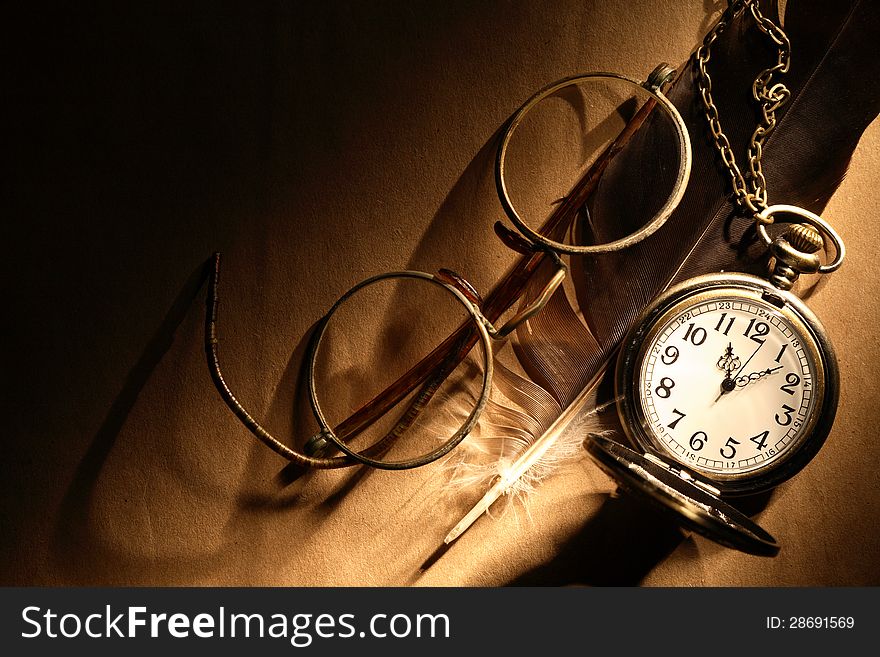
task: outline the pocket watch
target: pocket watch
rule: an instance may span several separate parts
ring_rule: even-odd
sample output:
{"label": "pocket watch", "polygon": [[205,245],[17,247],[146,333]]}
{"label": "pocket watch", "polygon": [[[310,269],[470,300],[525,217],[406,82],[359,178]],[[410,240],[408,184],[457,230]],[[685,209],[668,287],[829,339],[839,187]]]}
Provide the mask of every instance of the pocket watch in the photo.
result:
{"label": "pocket watch", "polygon": [[[588,436],[584,444],[588,453],[622,488],[673,514],[678,523],[724,545],[756,555],[773,556],[780,550],[775,538],[722,498],[767,491],[798,473],[813,459],[829,434],[839,399],[839,373],[834,349],[819,319],[790,289],[800,273],[824,273],[840,267],[844,254],[843,242],[821,218],[799,207],[778,205],[766,208],[761,215],[794,214],[803,220],[771,242],[772,266],[769,280],[742,273],[718,273],[695,277],[675,286],[654,300],[640,315],[622,343],[615,371],[615,392],[621,425],[636,451],[599,435]],[[837,254],[831,263],[820,266],[817,252],[823,241],[816,227],[831,238]]]}
{"label": "pocket watch", "polygon": [[[839,376],[835,352],[820,321],[790,289],[801,273],[828,273],[840,267],[845,249],[838,235],[820,216],[794,205],[768,205],[762,162],[764,143],[777,124],[776,111],[791,97],[788,88],[775,77],[788,71],[791,45],[781,28],[761,14],[757,1],[733,1],[695,54],[696,78],[711,135],[731,180],[736,203],[743,215],[753,218],[757,234],[770,251],[769,279],[746,274],[723,272],[691,278],[660,295],[640,315],[621,344],[614,378],[618,412],[625,433],[637,451],[599,436],[589,436],[583,444],[589,455],[627,490],[672,513],[680,523],[720,543],[754,554],[773,556],[780,550],[774,538],[722,498],[769,490],[801,471],[814,458],[830,432],[838,404]],[[757,26],[778,48],[777,63],[757,75],[751,93],[760,104],[762,118],[748,144],[749,169],[744,177],[721,126],[708,70],[711,46],[735,16],[748,10]],[[783,215],[793,225],[773,239],[767,228]],[[818,255],[828,238],[836,252],[831,262],[822,266]]]}
{"label": "pocket watch", "polygon": [[[794,273],[821,270],[815,252],[820,246],[819,233],[808,224],[797,224],[771,244],[776,262],[769,281],[748,274],[722,273],[695,277],[668,290],[643,311],[621,346],[615,375],[619,415],[627,436],[637,447],[688,469],[704,479],[724,495],[742,495],[768,490],[796,474],[815,456],[830,431],[838,402],[839,378],[835,351],[820,321],[800,299],[789,291]],[[770,206],[771,213],[792,212],[832,234],[838,251],[836,261],[824,266],[826,271],[836,268],[843,256],[843,244],[818,216],[793,206]]]}

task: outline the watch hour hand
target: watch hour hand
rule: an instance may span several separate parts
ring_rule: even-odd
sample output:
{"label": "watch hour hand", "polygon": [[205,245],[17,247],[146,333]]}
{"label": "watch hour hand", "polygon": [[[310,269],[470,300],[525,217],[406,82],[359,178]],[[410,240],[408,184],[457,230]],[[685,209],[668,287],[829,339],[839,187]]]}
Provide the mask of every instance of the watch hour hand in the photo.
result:
{"label": "watch hour hand", "polygon": [[714,401],[716,402],[725,394],[735,389],[736,383],[733,374],[740,366],[740,359],[734,354],[732,344],[730,342],[724,353],[719,359],[715,366],[719,369],[724,370],[725,376],[721,383],[721,391]]}
{"label": "watch hour hand", "polygon": [[725,370],[726,378],[731,378],[732,372],[736,370],[740,365],[740,359],[733,353],[732,343],[729,343],[723,355],[719,359],[716,364],[717,369]]}

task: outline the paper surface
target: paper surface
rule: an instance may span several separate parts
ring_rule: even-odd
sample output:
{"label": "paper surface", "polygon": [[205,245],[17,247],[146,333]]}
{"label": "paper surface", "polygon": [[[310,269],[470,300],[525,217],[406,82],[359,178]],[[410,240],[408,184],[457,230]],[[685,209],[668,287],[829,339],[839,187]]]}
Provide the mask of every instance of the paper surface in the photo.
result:
{"label": "paper surface", "polygon": [[5,355],[11,423],[5,433],[0,583],[7,585],[371,585],[640,584],[662,586],[827,586],[880,584],[880,463],[876,275],[880,127],[875,121],[858,147],[846,178],[824,213],[848,244],[847,262],[808,300],[837,347],[843,385],[836,424],[824,448],[802,473],[776,490],[754,519],[783,545],[775,559],[750,557],[678,531],[613,493],[615,486],[585,457],[547,482],[528,505],[498,519],[482,518],[425,574],[417,570],[472,500],[442,501],[435,470],[311,472],[286,487],[276,480],[285,463],[248,434],[220,400],[209,378],[202,347],[203,301],[197,272],[213,251],[223,251],[222,350],[228,380],[247,407],[277,434],[307,433],[314,423],[296,388],[308,330],[344,291],[366,276],[394,269],[454,269],[485,293],[516,258],[491,232],[501,213],[492,181],[493,137],[516,108],[537,89],[563,76],[600,69],[643,78],[661,61],[683,64],[718,13],[704,3],[391,2],[296,4],[190,14],[129,7],[121,14],[30,15],[24,32],[42,35],[33,59],[19,64],[13,101],[23,114],[12,143],[18,169],[12,175],[5,257],[9,329]]}

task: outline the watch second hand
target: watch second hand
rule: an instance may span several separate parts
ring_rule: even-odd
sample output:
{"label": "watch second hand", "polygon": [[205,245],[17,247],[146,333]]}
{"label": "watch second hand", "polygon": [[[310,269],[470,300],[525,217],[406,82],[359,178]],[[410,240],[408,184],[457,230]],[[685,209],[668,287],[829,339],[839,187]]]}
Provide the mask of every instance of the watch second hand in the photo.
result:
{"label": "watch second hand", "polygon": [[736,371],[737,373],[744,370],[746,366],[752,359],[764,344],[765,343],[761,342],[751,355]]}

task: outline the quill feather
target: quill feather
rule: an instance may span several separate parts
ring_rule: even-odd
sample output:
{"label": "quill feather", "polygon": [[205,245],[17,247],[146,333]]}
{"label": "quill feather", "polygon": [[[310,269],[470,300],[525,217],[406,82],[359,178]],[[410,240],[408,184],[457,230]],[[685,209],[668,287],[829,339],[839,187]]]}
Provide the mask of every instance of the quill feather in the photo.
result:
{"label": "quill feather", "polygon": [[[708,132],[692,66],[687,65],[667,94],[685,119],[691,134],[694,159],[691,178],[682,202],[664,226],[650,238],[624,251],[573,259],[571,264],[582,321],[560,289],[545,309],[517,332],[516,356],[531,380],[553,397],[560,409],[556,421],[535,437],[533,424],[515,462],[496,469],[496,480],[484,497],[445,539],[449,544],[498,498],[515,486],[515,479],[540,466],[542,458],[586,403],[590,389],[612,359],[621,338],[650,300],[672,284],[699,274],[728,270],[762,273],[765,267],[762,247],[754,242],[750,219],[739,216],[731,198],[730,184]],[[763,160],[770,202],[796,204],[819,213],[840,184],[860,135],[880,110],[880,94],[873,82],[880,73],[880,58],[875,58],[874,45],[880,35],[877,6],[860,0],[830,4],[819,0],[788,0],[785,27],[793,47],[791,70],[785,80],[793,97],[779,113],[777,127],[765,144]],[[745,12],[714,43],[712,57],[713,94],[726,133],[741,163],[758,115],[750,93],[755,75],[771,63],[775,52]],[[664,147],[662,127],[651,117],[604,172],[603,181],[589,200],[589,222],[581,226],[585,238],[600,243],[620,238],[636,229],[633,218],[649,216],[658,199],[650,193],[616,194],[609,190],[662,188],[662,168],[655,179],[645,177],[646,166],[636,166],[643,153]],[[777,16],[777,2],[763,4],[764,15]]]}

